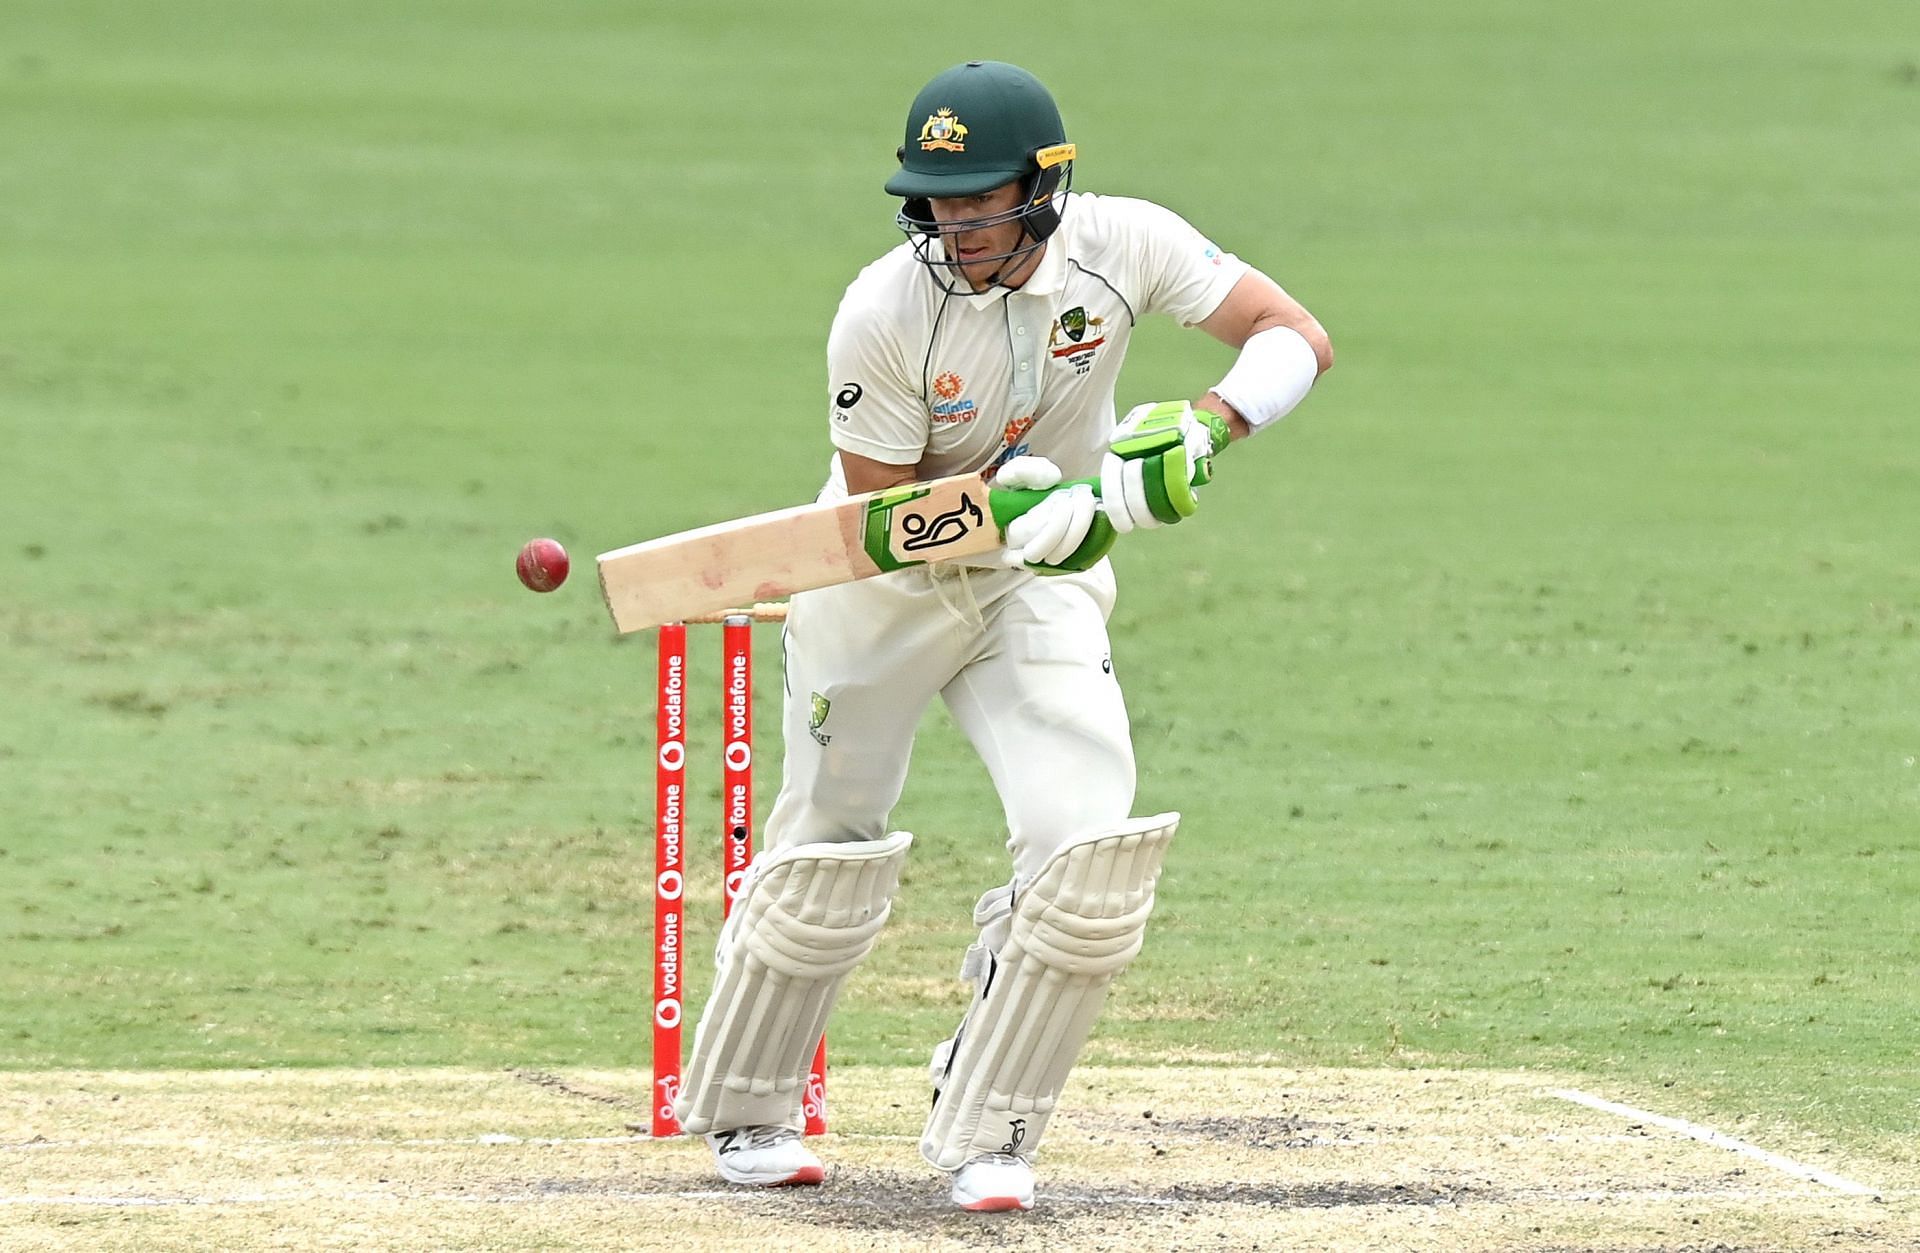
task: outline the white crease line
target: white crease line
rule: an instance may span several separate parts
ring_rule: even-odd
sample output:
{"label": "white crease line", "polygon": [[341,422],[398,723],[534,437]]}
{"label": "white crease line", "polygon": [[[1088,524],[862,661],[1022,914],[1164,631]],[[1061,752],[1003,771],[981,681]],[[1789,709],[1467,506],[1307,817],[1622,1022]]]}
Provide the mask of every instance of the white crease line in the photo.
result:
{"label": "white crease line", "polygon": [[654,1137],[642,1135],[590,1137],[526,1137],[505,1133],[487,1133],[470,1137],[389,1139],[365,1137],[321,1137],[292,1140],[264,1138],[238,1139],[137,1137],[105,1139],[56,1140],[44,1139],[0,1145],[0,1151],[32,1152],[59,1149],[142,1148],[201,1149],[219,1151],[265,1148],[387,1147],[392,1148],[487,1146],[515,1146],[553,1147],[574,1145],[607,1146],[654,1143]]}
{"label": "white crease line", "polygon": [[1662,1115],[1602,1098],[1574,1089],[1550,1090],[1548,1095],[1597,1110],[1657,1126],[1703,1143],[1722,1148],[1750,1157],[1786,1174],[1811,1181],[1850,1195],[1878,1197],[1878,1189],[1774,1153],[1709,1127],[1678,1118]]}
{"label": "white crease line", "polygon": [[[691,1201],[750,1203],[766,1200],[765,1190],[693,1189],[670,1191],[642,1191],[622,1189],[605,1189],[586,1191],[517,1192],[488,1195],[460,1194],[428,1194],[412,1196],[399,1192],[353,1192],[330,1199],[364,1202],[378,1200],[445,1202],[516,1205],[565,1202],[579,1199],[628,1203]],[[314,1197],[294,1195],[243,1194],[212,1197],[172,1196],[0,1195],[0,1206],[93,1207],[153,1208],[232,1205],[296,1205],[309,1203]],[[1041,1191],[1041,1200],[1090,1205],[1125,1205],[1159,1207],[1194,1203],[1189,1199],[1128,1195],[1105,1197]],[[836,1198],[840,1202],[866,1203],[877,1208],[882,1203],[844,1195]]]}
{"label": "white crease line", "polygon": [[[34,1153],[60,1150],[131,1149],[161,1149],[221,1151],[268,1148],[389,1148],[491,1146],[530,1146],[541,1147],[693,1144],[687,1137],[656,1137],[646,1134],[588,1137],[536,1137],[502,1133],[485,1133],[467,1137],[389,1139],[373,1137],[313,1137],[294,1139],[265,1138],[223,1139],[202,1136],[184,1137],[145,1136],[72,1139],[41,1138],[0,1144],[0,1153]],[[920,1136],[907,1134],[832,1132],[831,1142],[919,1143]]]}
{"label": "white crease line", "polygon": [[[252,1194],[201,1197],[183,1196],[96,1196],[0,1195],[0,1206],[155,1208],[248,1205],[300,1206],[322,1199],[343,1202],[455,1203],[493,1205],[557,1204],[578,1200],[624,1203],[660,1203],[694,1201],[746,1204],[768,1200],[765,1190],[688,1189],[672,1191],[604,1190],[584,1191],[523,1192],[488,1195],[434,1193],[414,1195],[399,1191],[353,1191],[325,1196]],[[1789,1200],[1791,1194],[1772,1194],[1736,1189],[1653,1189],[1526,1191],[1526,1199],[1565,1203],[1634,1201],[1653,1202],[1735,1200],[1763,1203]],[[1235,1198],[1160,1197],[1134,1194],[1102,1195],[1041,1190],[1038,1195],[1040,1201],[1089,1206],[1164,1208],[1174,1206],[1260,1204]],[[1489,1201],[1467,1196],[1430,1203],[1462,1206],[1502,1203],[1497,1195]],[[881,1201],[840,1194],[833,1200],[880,1209]],[[1888,1195],[1905,1198],[1919,1193],[1897,1192]],[[1373,1203],[1353,1202],[1357,1209]]]}
{"label": "white crease line", "polygon": [[236,1204],[268,1204],[279,1200],[285,1203],[295,1203],[307,1198],[276,1198],[262,1194],[209,1198],[198,1197],[104,1196],[0,1196],[0,1205],[50,1206],[135,1207],[167,1207]]}
{"label": "white crease line", "polygon": [[[0,1153],[23,1153],[81,1149],[186,1149],[216,1151],[269,1148],[529,1146],[546,1147],[583,1146],[667,1145],[692,1142],[684,1137],[657,1138],[647,1134],[587,1137],[535,1137],[504,1133],[485,1133],[466,1137],[388,1139],[375,1137],[237,1138],[135,1136],[120,1138],[48,1139],[0,1143]],[[1483,1137],[1435,1133],[1418,1135],[1307,1137],[1283,1145],[1291,1149],[1364,1148],[1418,1143],[1456,1146],[1470,1139],[1478,1144]],[[1522,1146],[1533,1143],[1636,1143],[1642,1138],[1627,1133],[1585,1132],[1498,1137],[1503,1144]],[[918,1134],[834,1131],[828,1143],[919,1144]],[[1149,1125],[1140,1131],[1146,1137],[1157,1129]]]}

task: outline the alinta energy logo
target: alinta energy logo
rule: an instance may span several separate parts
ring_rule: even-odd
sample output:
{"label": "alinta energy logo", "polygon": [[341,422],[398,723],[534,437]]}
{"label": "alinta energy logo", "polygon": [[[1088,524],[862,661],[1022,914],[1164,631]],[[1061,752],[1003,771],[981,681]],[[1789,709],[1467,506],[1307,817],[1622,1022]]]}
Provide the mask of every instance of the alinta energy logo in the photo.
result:
{"label": "alinta energy logo", "polygon": [[1037,415],[1029,415],[1009,422],[1003,432],[1002,447],[989,466],[989,470],[996,470],[1015,457],[1023,455],[1030,451],[1030,446],[1024,439],[1037,422]]}
{"label": "alinta energy logo", "polygon": [[965,386],[964,378],[951,371],[946,371],[938,375],[933,382],[933,390],[938,399],[931,407],[931,421],[937,425],[950,425],[970,423],[978,416],[977,406],[971,399],[961,396]]}

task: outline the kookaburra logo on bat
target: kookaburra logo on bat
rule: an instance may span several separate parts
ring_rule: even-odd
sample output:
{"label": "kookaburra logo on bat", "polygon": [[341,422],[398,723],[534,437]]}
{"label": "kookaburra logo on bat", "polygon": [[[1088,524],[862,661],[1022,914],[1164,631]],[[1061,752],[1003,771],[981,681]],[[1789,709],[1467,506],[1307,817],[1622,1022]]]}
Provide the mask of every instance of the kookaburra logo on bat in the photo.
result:
{"label": "kookaburra logo on bat", "polygon": [[900,544],[903,551],[917,552],[946,545],[985,525],[985,515],[969,494],[962,494],[959,503],[952,508],[931,518],[916,513],[904,515],[900,525],[908,538]]}

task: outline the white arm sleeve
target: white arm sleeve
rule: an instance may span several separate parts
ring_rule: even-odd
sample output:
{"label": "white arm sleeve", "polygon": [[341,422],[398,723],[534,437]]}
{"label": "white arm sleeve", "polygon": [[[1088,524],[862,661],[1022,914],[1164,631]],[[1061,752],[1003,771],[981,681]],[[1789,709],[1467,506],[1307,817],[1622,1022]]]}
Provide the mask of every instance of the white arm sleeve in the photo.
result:
{"label": "white arm sleeve", "polygon": [[1284,417],[1305,397],[1320,370],[1314,349],[1302,334],[1290,327],[1271,327],[1248,337],[1234,365],[1213,390],[1240,413],[1254,433]]}

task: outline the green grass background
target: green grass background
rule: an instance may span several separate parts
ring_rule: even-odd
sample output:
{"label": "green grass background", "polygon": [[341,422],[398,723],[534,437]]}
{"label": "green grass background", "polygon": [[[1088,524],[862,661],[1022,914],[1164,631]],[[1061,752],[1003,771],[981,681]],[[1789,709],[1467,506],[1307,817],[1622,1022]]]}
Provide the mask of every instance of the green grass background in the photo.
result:
{"label": "green grass background", "polygon": [[[844,283],[897,238],[882,183],[907,101],[930,74],[969,55],[1020,60],[1053,85],[1081,151],[1080,187],[1160,198],[1287,284],[1332,330],[1341,364],[1283,429],[1235,452],[1196,523],[1127,544],[1114,634],[1143,766],[1141,806],[1186,812],[1153,936],[1097,1033],[1095,1057],[1553,1068],[1702,1117],[1768,1121],[1911,1161],[1920,966],[1920,453],[1920,13],[1889,3],[1504,3],[973,5],[957,16],[876,4],[444,3],[8,0],[0,38],[0,1067],[643,1063],[646,1045],[651,650],[645,638],[614,642],[588,576],[537,599],[510,580],[519,541],[553,533],[576,554],[809,497],[825,468],[823,339]],[[833,1025],[841,1060],[917,1061],[951,1023],[971,897],[1004,874],[999,812],[982,770],[936,711],[896,820],[921,836],[895,924]],[[1121,402],[1199,393],[1231,359],[1204,337],[1154,325],[1138,341]],[[773,636],[763,634],[763,723],[773,723]],[[711,638],[694,689],[719,700]]]}

